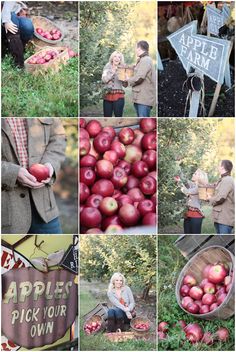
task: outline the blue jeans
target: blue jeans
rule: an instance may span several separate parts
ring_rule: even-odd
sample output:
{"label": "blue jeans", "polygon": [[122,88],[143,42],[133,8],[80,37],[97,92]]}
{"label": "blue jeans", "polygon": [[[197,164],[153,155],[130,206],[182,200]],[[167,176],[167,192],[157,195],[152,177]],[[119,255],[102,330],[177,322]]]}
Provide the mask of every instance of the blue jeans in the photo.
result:
{"label": "blue jeans", "polygon": [[231,234],[233,229],[233,226],[226,225],[214,222],[216,223],[214,223],[215,229],[217,234]]}
{"label": "blue jeans", "polygon": [[38,213],[37,209],[36,208],[32,199],[31,200],[31,207],[32,219],[31,226],[28,232],[28,233],[33,234],[62,234],[62,231],[60,222],[58,217],[52,220],[47,223],[45,223]]}
{"label": "blue jeans", "polygon": [[18,27],[21,39],[25,42],[29,41],[33,36],[34,31],[34,27],[31,19],[30,19],[26,17],[22,17],[18,16],[14,13],[11,14],[11,19],[14,24]]}
{"label": "blue jeans", "polygon": [[201,234],[201,229],[203,218],[189,218],[191,217],[184,219],[184,234]]}
{"label": "blue jeans", "polygon": [[112,102],[113,101],[103,100],[103,105],[104,117],[112,117],[114,112],[115,117],[121,117],[123,116],[124,102],[125,104],[124,98],[121,98],[116,101]]}
{"label": "blue jeans", "polygon": [[130,322],[130,318],[129,320],[126,314],[122,309],[118,308],[112,308],[108,310],[108,318],[114,318],[116,322],[117,319],[123,319],[125,323],[129,323]]}
{"label": "blue jeans", "polygon": [[134,104],[134,108],[135,106],[136,113],[138,117],[150,117],[151,108],[152,108],[151,106],[135,103]]}

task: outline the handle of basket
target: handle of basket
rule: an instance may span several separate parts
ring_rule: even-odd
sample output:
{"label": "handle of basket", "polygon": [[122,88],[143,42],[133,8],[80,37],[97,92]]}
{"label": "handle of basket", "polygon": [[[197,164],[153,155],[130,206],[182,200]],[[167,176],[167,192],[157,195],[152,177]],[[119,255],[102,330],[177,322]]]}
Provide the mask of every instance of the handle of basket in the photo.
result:
{"label": "handle of basket", "polygon": [[116,332],[121,333],[121,329],[119,327],[116,331]]}

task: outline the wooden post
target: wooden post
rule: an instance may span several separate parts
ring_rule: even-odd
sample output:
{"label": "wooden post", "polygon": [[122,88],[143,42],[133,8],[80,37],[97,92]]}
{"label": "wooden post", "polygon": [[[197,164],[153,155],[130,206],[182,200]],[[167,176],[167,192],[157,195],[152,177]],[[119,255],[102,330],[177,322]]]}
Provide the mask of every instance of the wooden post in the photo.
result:
{"label": "wooden post", "polygon": [[[197,117],[198,115],[199,106],[201,91],[193,91],[192,94],[191,98],[190,103],[189,117]],[[197,73],[199,77],[203,78],[203,75],[200,71],[196,70],[195,69],[195,73]]]}

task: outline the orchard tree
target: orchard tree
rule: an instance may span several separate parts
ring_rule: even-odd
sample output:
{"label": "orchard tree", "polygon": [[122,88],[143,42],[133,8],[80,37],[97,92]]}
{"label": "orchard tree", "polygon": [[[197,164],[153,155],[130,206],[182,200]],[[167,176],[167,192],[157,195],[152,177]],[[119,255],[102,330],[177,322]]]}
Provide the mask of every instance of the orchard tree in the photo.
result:
{"label": "orchard tree", "polygon": [[89,280],[96,279],[109,282],[110,279],[114,272],[121,272],[127,278],[127,284],[139,288],[142,292],[142,297],[146,300],[151,288],[155,288],[156,280],[156,240],[155,236],[113,236],[106,235],[102,236],[81,236],[80,247],[80,258],[81,276],[85,279]]}

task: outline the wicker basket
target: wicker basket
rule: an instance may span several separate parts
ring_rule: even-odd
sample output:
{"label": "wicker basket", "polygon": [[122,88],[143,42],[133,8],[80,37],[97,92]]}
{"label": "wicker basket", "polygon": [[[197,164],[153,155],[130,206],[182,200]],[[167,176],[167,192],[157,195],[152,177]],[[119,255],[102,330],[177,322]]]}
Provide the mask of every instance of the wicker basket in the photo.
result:
{"label": "wicker basket", "polygon": [[104,335],[106,338],[112,342],[123,342],[129,340],[135,339],[135,335],[134,332],[122,332],[119,328],[116,332],[106,333]]}
{"label": "wicker basket", "polygon": [[[47,43],[54,45],[62,41],[64,37],[64,34],[62,30],[56,25],[53,22],[46,18],[41,16],[31,16],[32,21],[35,29],[34,34],[37,38]],[[61,35],[60,39],[56,40],[49,40],[43,37],[36,32],[36,28],[38,28],[38,27],[42,28],[45,31],[50,31],[54,29],[60,30],[61,34]]]}
{"label": "wicker basket", "polygon": [[[58,72],[63,64],[66,64],[69,59],[68,49],[65,47],[56,47],[52,49],[51,47],[45,47],[37,52],[37,53],[28,58],[25,62],[25,70],[28,72],[36,75],[42,73],[42,75],[46,71],[51,70],[54,72]],[[56,57],[48,62],[43,64],[30,64],[29,62],[33,57],[37,55],[37,57],[40,53],[44,53],[50,50],[57,51],[58,53],[57,57]]]}
{"label": "wicker basket", "polygon": [[[93,335],[97,334],[99,332],[104,331],[105,327],[105,323],[103,319],[102,320],[101,316],[97,315],[93,315],[93,316],[87,319],[84,324],[83,327],[84,332],[88,335]],[[97,323],[97,322],[101,324],[101,325],[100,329],[97,330],[92,332],[89,334],[85,331],[85,326],[88,324]]]}
{"label": "wicker basket", "polygon": [[[151,323],[149,319],[148,318],[140,317],[136,317],[132,319],[130,323],[131,328],[134,332],[136,336],[141,336],[141,337],[146,335],[149,334],[151,326]],[[149,326],[148,330],[144,330],[136,328],[135,325],[140,323],[148,323],[149,325]]]}
{"label": "wicker basket", "polygon": [[217,262],[228,263],[230,272],[234,272],[234,255],[229,251],[225,248],[220,246],[210,246],[200,251],[188,261],[188,262],[182,270],[178,278],[176,285],[176,298],[178,303],[182,310],[196,318],[208,320],[221,319],[227,319],[232,316],[233,316],[235,312],[234,307],[234,275],[233,278],[233,283],[224,302],[217,308],[213,311],[203,314],[192,314],[183,308],[181,304],[180,289],[183,279],[186,274],[189,274],[194,276],[199,283],[202,278],[202,272],[204,268],[207,264],[213,264]]}
{"label": "wicker basket", "polygon": [[124,81],[126,81],[128,77],[129,78],[132,77],[134,75],[134,71],[133,66],[123,65],[125,66],[118,66],[117,75],[119,80]]}
{"label": "wicker basket", "polygon": [[198,189],[199,199],[202,200],[208,200],[207,195],[213,196],[215,192],[215,188],[214,186],[210,186],[202,187],[204,186],[199,186]]}

